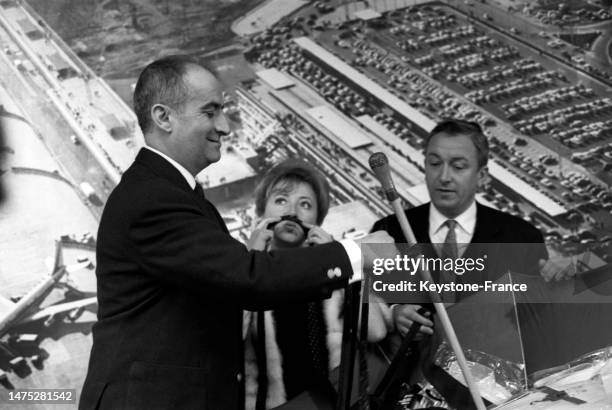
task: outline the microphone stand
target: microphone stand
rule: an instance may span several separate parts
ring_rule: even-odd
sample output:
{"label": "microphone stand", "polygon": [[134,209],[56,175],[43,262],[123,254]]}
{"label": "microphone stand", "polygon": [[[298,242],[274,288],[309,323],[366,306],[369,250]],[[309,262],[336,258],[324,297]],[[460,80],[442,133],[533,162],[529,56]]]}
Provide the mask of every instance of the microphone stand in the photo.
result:
{"label": "microphone stand", "polygon": [[[444,304],[439,301],[439,295],[432,291],[428,291],[432,299],[434,307],[443,327],[450,345],[457,358],[457,361],[468,386],[471,395],[478,410],[486,410],[484,403],[469,369],[467,363],[465,356],[451,322]],[[414,246],[416,243],[416,239],[403,210],[400,201],[399,197],[391,202],[398,218],[402,231],[408,242],[409,246]],[[423,280],[435,283],[432,278],[429,270],[424,269],[419,271]],[[397,212],[398,208],[401,212]]]}
{"label": "microphone stand", "polygon": [[349,284],[345,289],[344,302],[344,316],[341,357],[338,386],[338,393],[335,410],[348,410],[350,407],[350,403],[353,381],[354,363],[356,354],[357,332],[357,328],[359,312],[359,298],[357,293],[359,289],[359,283]]}
{"label": "microphone stand", "polygon": [[[440,302],[439,295],[430,289],[428,292],[431,298],[450,345],[457,358],[458,363],[468,387],[473,400],[478,410],[486,410],[486,407],[468,367],[466,358],[457,337],[449,317],[444,303]],[[390,173],[388,170],[388,161],[385,155],[381,153],[374,153],[370,158],[370,165],[382,184],[387,198],[391,204],[398,220],[401,229],[410,247],[417,244],[415,236],[407,219],[403,208],[401,204],[401,200],[394,187]],[[429,271],[425,269],[419,271],[423,280],[434,282]],[[377,171],[381,170],[385,166],[384,172],[385,174],[382,178]]]}

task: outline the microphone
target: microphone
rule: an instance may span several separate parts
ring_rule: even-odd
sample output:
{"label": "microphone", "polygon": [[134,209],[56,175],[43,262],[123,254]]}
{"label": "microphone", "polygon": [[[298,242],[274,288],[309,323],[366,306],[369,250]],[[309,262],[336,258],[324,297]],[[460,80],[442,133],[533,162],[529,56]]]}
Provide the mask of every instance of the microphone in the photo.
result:
{"label": "microphone", "polygon": [[387,199],[390,203],[398,220],[407,242],[411,246],[416,244],[416,239],[410,225],[407,220],[400,198],[395,188],[389,168],[387,156],[381,152],[374,152],[369,159],[369,165],[372,170],[381,184]]}
{"label": "microphone", "polygon": [[387,156],[381,152],[375,152],[369,158],[369,166],[381,184],[388,202],[392,202],[399,197],[394,185],[390,172]]}

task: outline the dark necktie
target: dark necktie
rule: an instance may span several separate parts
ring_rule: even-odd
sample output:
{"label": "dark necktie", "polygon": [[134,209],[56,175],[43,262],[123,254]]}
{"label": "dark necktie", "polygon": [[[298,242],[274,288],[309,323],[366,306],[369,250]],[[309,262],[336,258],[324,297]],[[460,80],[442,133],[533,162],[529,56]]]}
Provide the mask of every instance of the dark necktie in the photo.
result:
{"label": "dark necktie", "polygon": [[443,246],[442,244],[441,257],[444,258],[449,258],[456,259],[458,256],[458,251],[456,233],[457,221],[450,219],[445,221],[444,225],[448,227],[448,231]]}
{"label": "dark necktie", "polygon": [[256,399],[256,410],[265,410],[267,397],[268,387],[266,344],[265,325],[265,311],[258,311],[256,316],[257,326],[256,354],[258,370],[258,385]]}
{"label": "dark necktie", "polygon": [[[449,228],[444,242],[441,249],[440,255],[442,259],[458,259],[458,252],[456,232],[457,221],[450,219],[443,224]],[[448,270],[442,269],[440,280],[441,284],[450,283],[456,280],[456,276],[452,270]],[[455,302],[456,298],[454,292],[445,292],[443,295],[443,302]]]}
{"label": "dark necktie", "polygon": [[326,333],[323,314],[321,304],[319,301],[309,302],[307,306],[306,319],[306,327],[308,340],[308,344],[313,361],[313,365],[316,375],[324,380],[326,380],[328,376],[328,354],[326,344]]}
{"label": "dark necktie", "polygon": [[358,332],[357,349],[359,367],[358,371],[359,379],[358,392],[359,390],[358,410],[370,410],[369,379],[369,375],[367,357],[367,334],[368,320],[369,304],[366,302],[360,306],[361,310],[361,324]]}
{"label": "dark necktie", "polygon": [[216,219],[224,232],[229,233],[227,228],[223,219],[216,208],[215,208],[213,204],[206,200],[202,186],[196,182],[196,185],[193,191],[200,201],[200,203],[204,205],[204,207],[209,209],[213,214]]}
{"label": "dark necktie", "polygon": [[199,198],[204,199],[205,197],[203,189],[201,185],[202,184],[200,184],[196,182],[196,185],[194,189],[194,192]]}

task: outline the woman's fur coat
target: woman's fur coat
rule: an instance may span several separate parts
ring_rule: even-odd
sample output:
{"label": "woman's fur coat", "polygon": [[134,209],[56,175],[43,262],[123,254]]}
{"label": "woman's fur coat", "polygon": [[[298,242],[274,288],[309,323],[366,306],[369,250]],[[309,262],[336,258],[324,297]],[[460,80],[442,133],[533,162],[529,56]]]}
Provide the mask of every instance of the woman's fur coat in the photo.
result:
{"label": "woman's fur coat", "polygon": [[[274,323],[274,318],[271,311],[265,311],[265,344],[267,360],[268,382],[268,391],[265,408],[269,409],[281,405],[287,401],[283,380],[282,361],[282,356],[276,340],[276,327]],[[329,371],[340,365],[343,324],[342,319],[343,290],[333,291],[331,298],[323,300],[323,312],[326,328],[326,343],[329,355]],[[258,369],[255,348],[252,342],[252,336],[257,336],[257,316],[255,312],[248,312],[244,311],[243,333],[245,340],[245,410],[254,410],[256,405]]]}

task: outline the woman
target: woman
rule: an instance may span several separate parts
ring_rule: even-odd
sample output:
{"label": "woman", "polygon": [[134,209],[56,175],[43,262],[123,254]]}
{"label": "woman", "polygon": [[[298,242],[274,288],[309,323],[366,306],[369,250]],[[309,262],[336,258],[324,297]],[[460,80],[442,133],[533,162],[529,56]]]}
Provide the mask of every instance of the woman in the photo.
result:
{"label": "woman", "polygon": [[[288,304],[273,311],[247,313],[245,322],[247,339],[246,350],[246,410],[263,410],[275,407],[295,397],[307,389],[330,390],[329,372],[340,364],[343,291],[335,291],[329,299],[307,303]],[[261,219],[252,233],[248,246],[252,249],[269,250],[315,245],[333,241],[333,237],[320,227],[329,209],[329,186],[321,174],[306,163],[295,160],[288,160],[277,165],[266,174],[256,189],[256,215]],[[387,326],[382,314],[382,304],[372,303],[370,307],[368,337],[369,341],[379,341],[386,336]]]}

